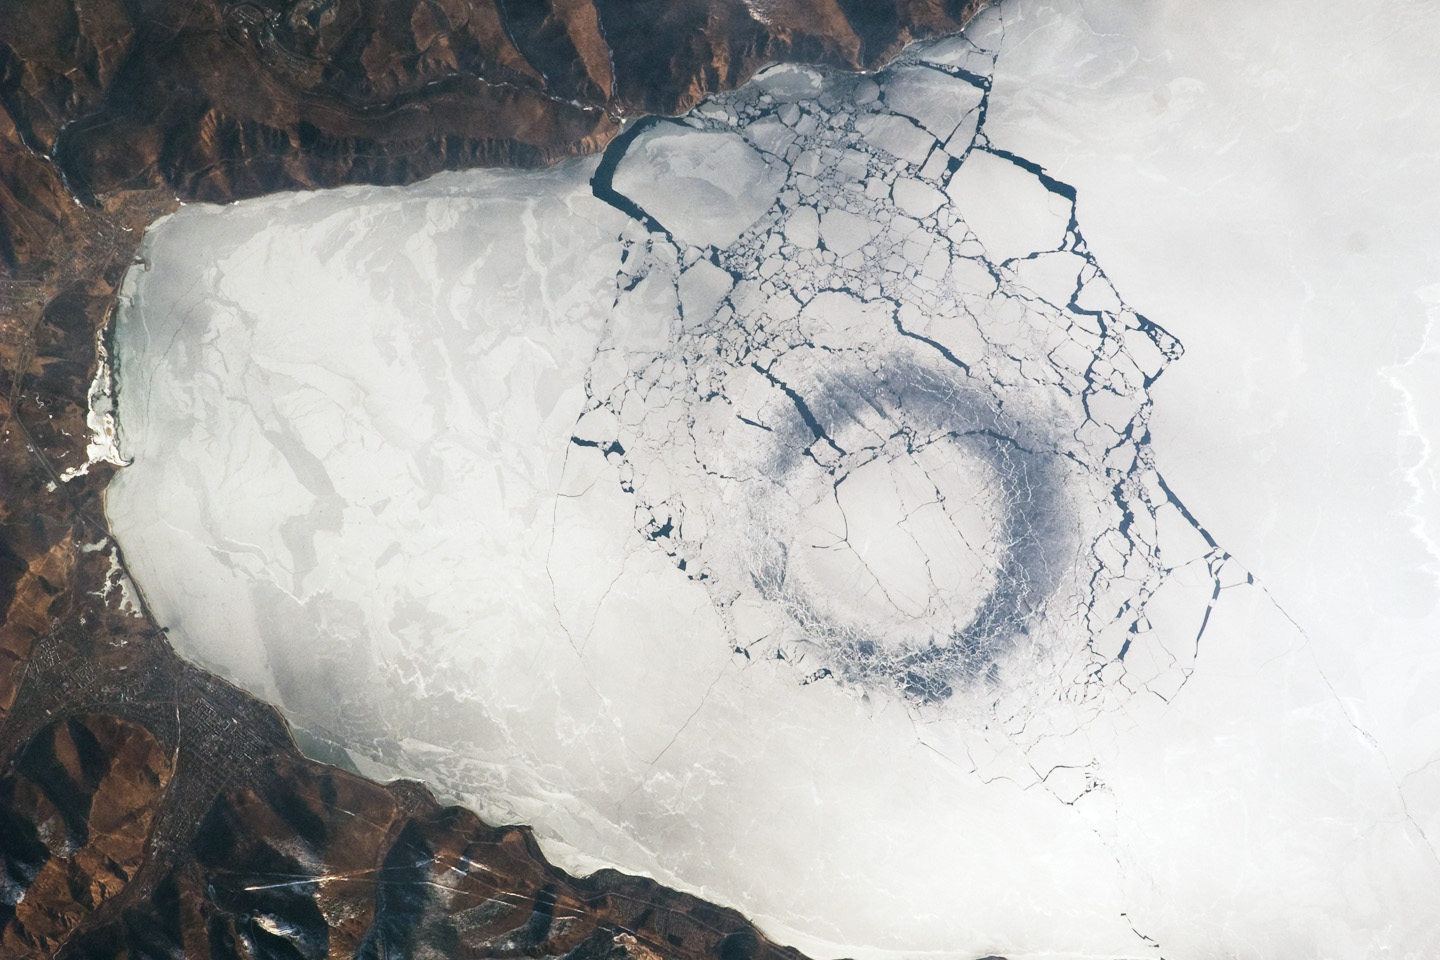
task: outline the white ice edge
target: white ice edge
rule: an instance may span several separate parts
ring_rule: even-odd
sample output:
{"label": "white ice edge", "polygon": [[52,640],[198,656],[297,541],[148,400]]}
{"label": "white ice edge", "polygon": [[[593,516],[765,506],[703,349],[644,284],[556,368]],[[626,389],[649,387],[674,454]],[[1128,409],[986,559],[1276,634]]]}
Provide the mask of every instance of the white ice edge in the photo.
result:
{"label": "white ice edge", "polygon": [[110,328],[108,323],[95,334],[96,370],[87,391],[87,408],[86,423],[90,433],[86,448],[86,462],[63,470],[59,477],[62,483],[86,475],[91,467],[99,463],[108,463],[122,468],[130,465],[131,461],[123,456],[119,448],[115,415],[114,393],[115,385],[105,340]]}

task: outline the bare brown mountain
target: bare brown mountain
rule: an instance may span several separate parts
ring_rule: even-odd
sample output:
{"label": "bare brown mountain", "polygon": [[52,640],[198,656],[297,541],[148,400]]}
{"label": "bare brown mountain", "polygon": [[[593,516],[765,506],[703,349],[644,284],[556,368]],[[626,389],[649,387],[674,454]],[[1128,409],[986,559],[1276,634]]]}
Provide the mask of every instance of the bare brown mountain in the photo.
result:
{"label": "bare brown mountain", "polygon": [[0,5],[0,958],[143,958],[653,957],[741,960],[800,956],[772,944],[736,913],[613,871],[577,880],[547,864],[525,828],[489,826],[411,784],[379,785],[302,758],[274,710],[178,658],[125,581],[123,559],[105,527],[101,496],[114,467],[87,463],[87,397],[98,366],[97,343],[147,224],[185,200],[227,201],[280,190],[413,181],[441,170],[487,165],[534,165],[603,149],[629,115],[682,112],[709,92],[738,86],[768,61],[805,61],[858,70],[877,68],[913,38],[958,30],[980,0],[768,0],[762,17],[743,0],[15,0]]}

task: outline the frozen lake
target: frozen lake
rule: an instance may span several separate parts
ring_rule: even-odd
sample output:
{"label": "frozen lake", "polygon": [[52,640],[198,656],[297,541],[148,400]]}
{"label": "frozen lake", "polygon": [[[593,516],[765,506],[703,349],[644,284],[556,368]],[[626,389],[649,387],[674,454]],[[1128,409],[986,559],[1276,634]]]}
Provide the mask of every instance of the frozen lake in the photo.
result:
{"label": "frozen lake", "polygon": [[114,330],[121,451],[134,460],[109,486],[106,509],[139,588],[180,652],[280,707],[314,754],[375,777],[416,776],[495,822],[532,823],[549,856],[575,872],[616,865],[744,910],[772,936],[818,957],[1431,957],[1440,947],[1440,711],[1434,438],[1440,416],[1439,125],[1429,50],[1440,12],[1423,2],[1357,12],[1347,6],[1021,1],[982,13],[965,36],[913,48],[881,75],[852,77],[784,66],[680,119],[640,121],[605,156],[540,172],[474,171],[403,188],[357,188],[182,210],[153,227]]}

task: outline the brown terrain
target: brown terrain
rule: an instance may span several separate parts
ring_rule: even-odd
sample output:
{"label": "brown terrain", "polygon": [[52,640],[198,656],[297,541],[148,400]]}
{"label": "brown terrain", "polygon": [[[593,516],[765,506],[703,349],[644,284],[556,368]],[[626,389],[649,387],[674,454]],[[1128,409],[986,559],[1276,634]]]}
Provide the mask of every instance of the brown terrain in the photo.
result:
{"label": "brown terrain", "polygon": [[282,190],[414,181],[441,170],[486,165],[534,165],[603,149],[627,116],[682,112],[709,92],[735,87],[768,62],[791,60],[873,70],[915,38],[958,30],[981,0],[770,0],[762,20],[741,0],[8,0],[0,5],[0,958],[127,958],[520,957],[800,958],[769,941],[736,912],[610,870],[578,880],[547,864],[526,827],[492,827],[410,783],[377,784],[302,757],[275,710],[177,657],[149,615],[123,609],[123,557],[108,537],[102,493],[115,468],[102,462],[67,480],[61,474],[86,462],[88,393],[98,365],[97,343],[147,224],[185,200],[226,201]]}

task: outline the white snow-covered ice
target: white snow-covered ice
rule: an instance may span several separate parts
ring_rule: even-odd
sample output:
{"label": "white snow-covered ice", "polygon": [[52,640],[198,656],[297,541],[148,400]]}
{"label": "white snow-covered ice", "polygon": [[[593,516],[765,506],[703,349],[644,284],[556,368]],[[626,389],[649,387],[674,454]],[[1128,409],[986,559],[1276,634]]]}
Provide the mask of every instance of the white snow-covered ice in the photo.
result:
{"label": "white snow-covered ice", "polygon": [[573,871],[611,864],[743,909],[772,936],[819,957],[1433,957],[1440,952],[1440,693],[1435,437],[1440,367],[1440,129],[1427,57],[1440,12],[1423,2],[1378,7],[1021,0],[984,13],[964,36],[917,47],[881,75],[855,78],[784,66],[678,120],[643,121],[615,146],[619,163],[444,175],[405,189],[358,188],[183,210],[153,227],[113,332],[121,470],[106,505],[135,582],[180,652],[278,705],[314,750],[375,777],[418,776],[494,821],[532,823],[550,856]]}

